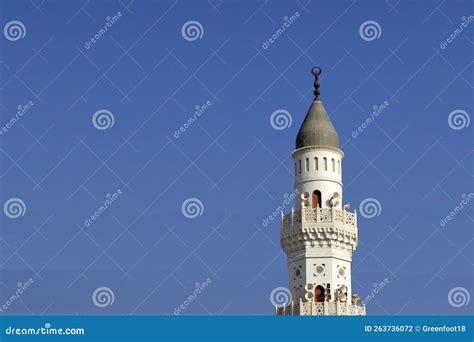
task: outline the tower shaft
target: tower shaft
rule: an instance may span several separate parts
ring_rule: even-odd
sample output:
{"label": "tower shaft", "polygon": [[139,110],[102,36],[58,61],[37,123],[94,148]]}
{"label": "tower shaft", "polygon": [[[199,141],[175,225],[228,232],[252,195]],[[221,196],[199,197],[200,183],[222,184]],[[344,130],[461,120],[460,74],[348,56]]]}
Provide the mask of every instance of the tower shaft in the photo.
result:
{"label": "tower shaft", "polygon": [[358,297],[352,293],[351,271],[352,255],[356,248],[358,239],[357,214],[347,210],[347,206],[343,206],[342,160],[344,155],[340,148],[338,135],[319,97],[319,84],[318,79],[321,69],[315,67],[312,72],[315,77],[315,98],[299,131],[296,141],[296,149],[292,155],[295,165],[295,191],[298,195],[296,202],[296,209],[281,216],[281,245],[288,259],[288,287],[293,300],[285,306],[276,308],[276,315],[365,315],[365,306],[358,305]]}

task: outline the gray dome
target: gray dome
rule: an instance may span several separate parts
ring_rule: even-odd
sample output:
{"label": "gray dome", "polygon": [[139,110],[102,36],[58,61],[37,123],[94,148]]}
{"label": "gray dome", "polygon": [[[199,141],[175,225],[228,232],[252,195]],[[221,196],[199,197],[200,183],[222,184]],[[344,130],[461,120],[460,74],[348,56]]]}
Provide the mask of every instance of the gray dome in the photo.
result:
{"label": "gray dome", "polygon": [[337,133],[320,99],[316,99],[312,103],[298,133],[296,140],[296,149],[307,147],[330,147],[339,149],[339,138]]}

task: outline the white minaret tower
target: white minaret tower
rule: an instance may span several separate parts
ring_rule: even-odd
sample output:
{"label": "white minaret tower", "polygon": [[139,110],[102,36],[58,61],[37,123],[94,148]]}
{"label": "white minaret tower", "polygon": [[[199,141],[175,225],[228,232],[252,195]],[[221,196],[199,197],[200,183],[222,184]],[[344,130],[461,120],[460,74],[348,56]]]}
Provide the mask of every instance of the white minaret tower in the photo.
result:
{"label": "white minaret tower", "polygon": [[288,267],[289,289],[292,301],[285,307],[276,307],[276,315],[365,315],[365,306],[360,306],[358,296],[352,293],[351,278],[351,268],[352,254],[357,245],[357,214],[347,211],[349,205],[343,205],[342,166],[343,153],[340,148],[338,135],[319,97],[319,84],[318,77],[321,72],[320,68],[314,67],[311,72],[315,77],[315,98],[312,103],[296,138],[296,149],[292,154],[295,164],[295,191],[298,195],[296,203],[297,209],[287,214],[282,213],[281,232],[281,245],[288,258]]}

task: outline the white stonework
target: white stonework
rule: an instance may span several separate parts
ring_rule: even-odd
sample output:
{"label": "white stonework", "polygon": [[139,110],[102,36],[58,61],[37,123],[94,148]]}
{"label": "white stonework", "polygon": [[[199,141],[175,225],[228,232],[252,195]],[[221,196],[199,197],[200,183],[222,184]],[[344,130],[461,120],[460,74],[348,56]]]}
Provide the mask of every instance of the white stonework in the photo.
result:
{"label": "white stonework", "polygon": [[[336,207],[341,208],[342,198],[342,162],[343,154],[341,150],[329,148],[308,147],[304,147],[293,152],[292,156],[295,162],[295,189],[301,194],[305,192],[311,194],[316,189],[320,191],[323,196],[322,201],[323,207],[331,207],[328,202],[333,194],[337,193],[341,196],[337,201]],[[302,199],[298,197],[297,207],[299,207]],[[301,173],[300,170],[300,163],[301,165]]]}
{"label": "white stonework", "polygon": [[356,250],[358,238],[357,214],[347,210],[348,206],[343,206],[342,160],[345,154],[340,150],[337,134],[320,100],[315,98],[297,138],[297,148],[292,155],[295,165],[295,191],[298,195],[296,202],[296,209],[281,216],[281,245],[288,258],[288,287],[293,300],[285,307],[275,307],[275,315],[366,315],[365,306],[359,304],[360,298],[352,293],[351,276],[352,253]]}

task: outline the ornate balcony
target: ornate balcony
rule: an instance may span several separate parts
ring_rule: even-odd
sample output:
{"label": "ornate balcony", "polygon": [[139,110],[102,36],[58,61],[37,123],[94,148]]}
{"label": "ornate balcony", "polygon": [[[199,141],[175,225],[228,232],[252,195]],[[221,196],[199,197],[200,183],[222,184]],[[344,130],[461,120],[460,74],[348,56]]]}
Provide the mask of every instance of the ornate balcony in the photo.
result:
{"label": "ornate balcony", "polygon": [[358,305],[354,303],[350,304],[341,302],[316,302],[312,301],[304,302],[300,301],[296,303],[292,302],[289,305],[281,307],[275,307],[275,315],[284,316],[282,315],[301,316],[366,316],[366,310],[365,305]]}
{"label": "ornate balcony", "polygon": [[354,227],[355,229],[357,226],[357,216],[356,212],[352,213],[347,211],[333,208],[317,208],[303,207],[301,211],[296,211],[292,210],[292,212],[285,214],[282,213],[282,228],[289,227],[303,223],[331,223],[333,222]]}
{"label": "ornate balcony", "polygon": [[356,212],[352,213],[340,209],[332,208],[317,208],[303,207],[301,211],[293,211],[287,214],[282,214],[281,231],[280,230],[281,241],[281,245],[287,254],[306,248],[317,247],[331,247],[351,253],[357,248],[357,217]]}

